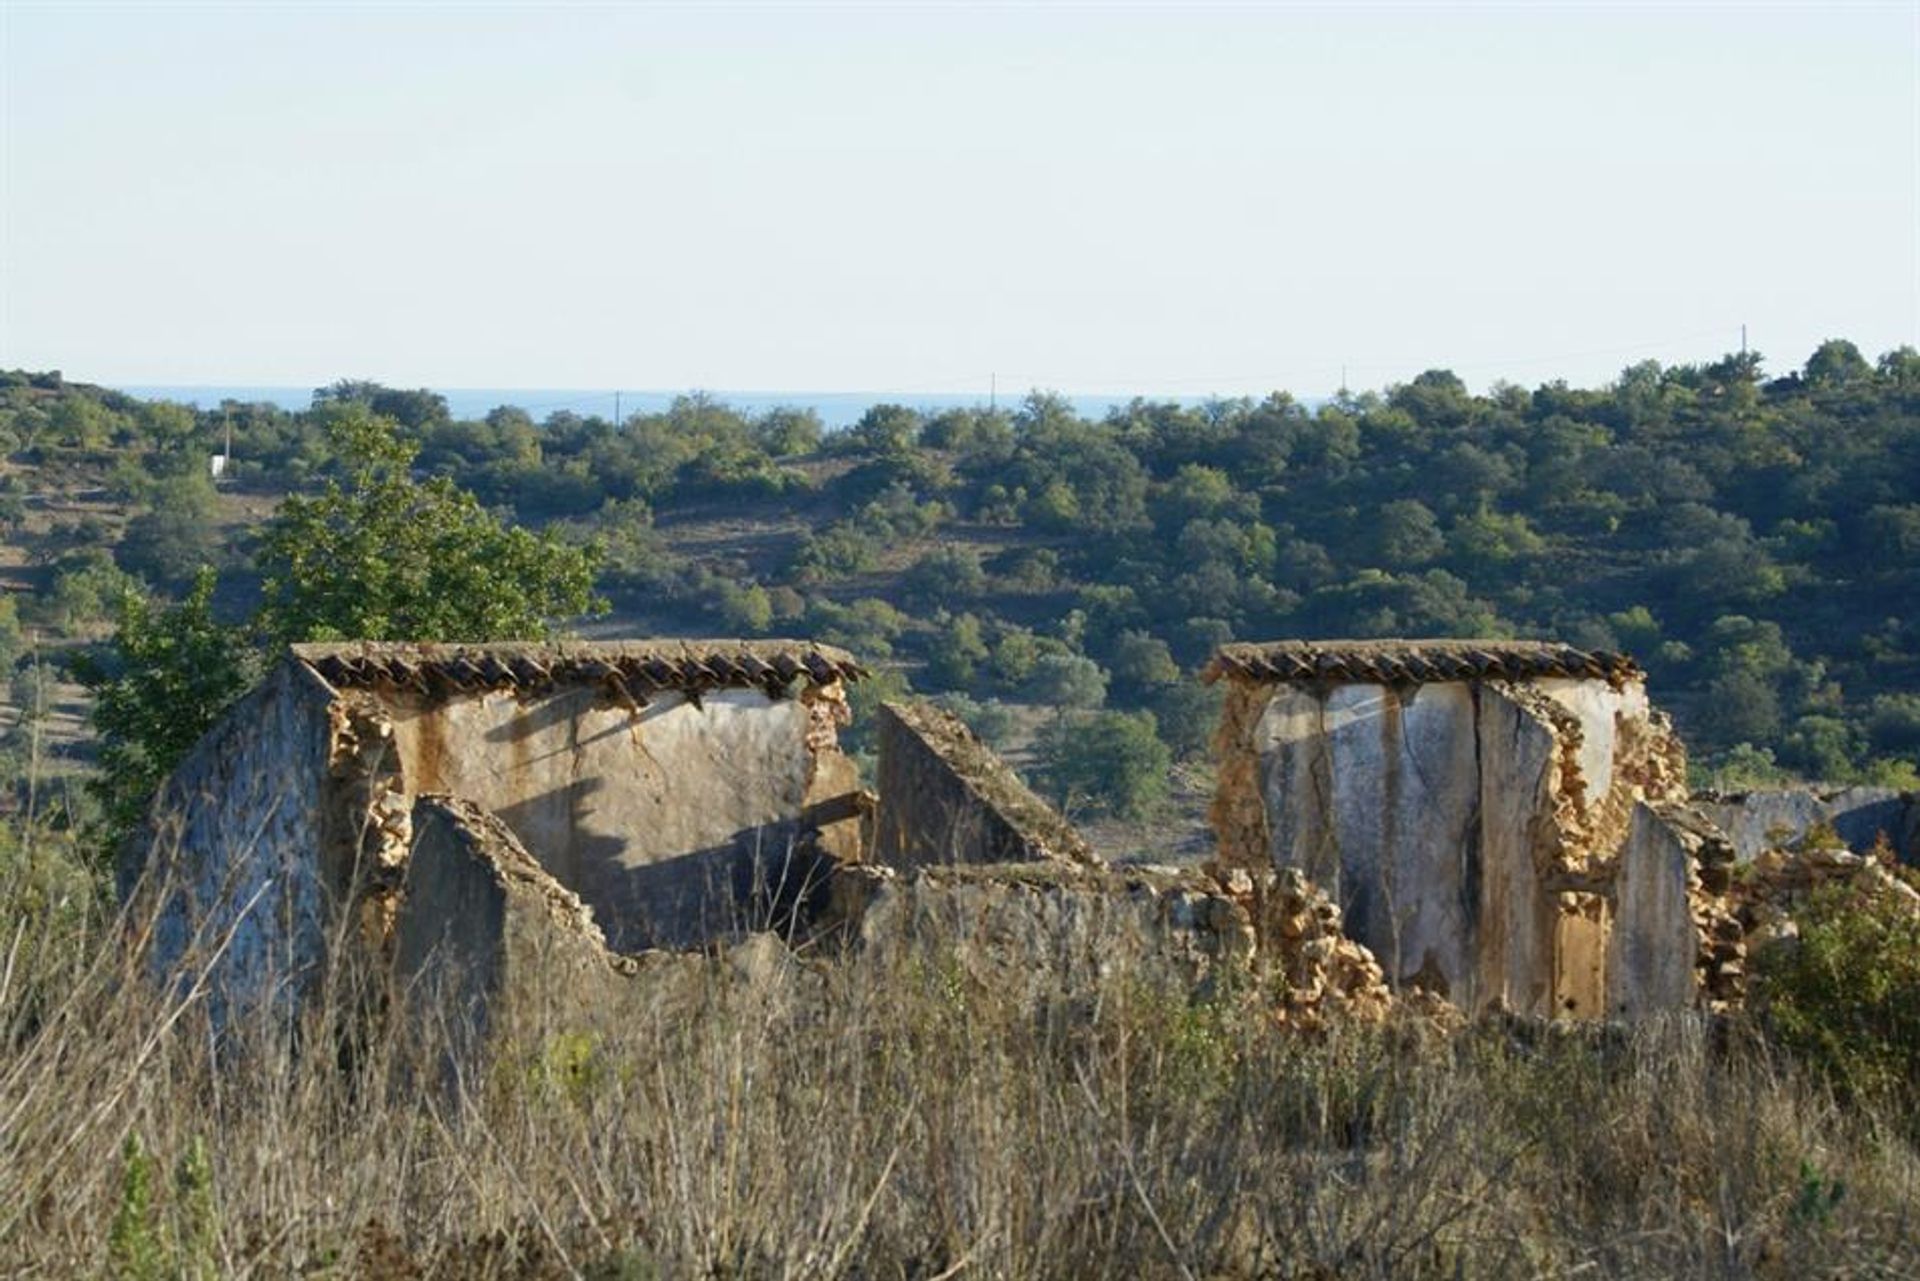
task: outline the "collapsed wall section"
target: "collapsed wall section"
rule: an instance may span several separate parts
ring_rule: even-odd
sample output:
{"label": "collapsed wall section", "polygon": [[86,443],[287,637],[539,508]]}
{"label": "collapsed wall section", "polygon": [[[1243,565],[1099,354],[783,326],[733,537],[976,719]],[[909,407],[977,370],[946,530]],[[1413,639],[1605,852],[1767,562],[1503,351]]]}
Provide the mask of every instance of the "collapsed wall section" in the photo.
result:
{"label": "collapsed wall section", "polygon": [[1745,953],[1737,946],[1737,931],[1727,931],[1703,880],[1702,868],[1730,862],[1730,850],[1712,825],[1681,806],[1641,804],[1635,807],[1629,837],[1622,849],[1613,894],[1617,919],[1607,960],[1607,1011],[1610,1016],[1632,1019],[1689,1007],[1728,978],[1721,968]]}
{"label": "collapsed wall section", "polygon": [[898,869],[947,864],[1048,862],[1095,865],[1101,861],[1071,824],[1026,786],[1001,759],[958,718],[928,703],[884,703],[878,710],[878,801],[875,819],[873,860]]}
{"label": "collapsed wall section", "polygon": [[997,996],[1019,1002],[1117,976],[1186,992],[1254,994],[1283,1022],[1310,1030],[1336,1018],[1382,1019],[1394,1002],[1373,955],[1342,933],[1339,909],[1294,872],[1254,874],[1225,866],[1101,868],[1050,861],[1041,863],[928,865],[906,873],[880,865],[840,869],[833,904],[842,931],[858,946],[864,963],[896,967],[937,948],[935,960]]}

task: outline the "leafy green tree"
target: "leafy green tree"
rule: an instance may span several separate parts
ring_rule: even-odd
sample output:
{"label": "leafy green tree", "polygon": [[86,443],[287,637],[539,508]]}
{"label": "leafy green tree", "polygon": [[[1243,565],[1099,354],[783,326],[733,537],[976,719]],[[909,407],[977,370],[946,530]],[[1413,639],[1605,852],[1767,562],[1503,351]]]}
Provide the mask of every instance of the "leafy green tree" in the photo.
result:
{"label": "leafy green tree", "polygon": [[1011,451],[1014,439],[1011,417],[1003,411],[956,408],[944,411],[928,421],[920,439],[928,448],[959,451],[982,457],[1003,457]]}
{"label": "leafy green tree", "polygon": [[80,449],[99,449],[107,445],[120,421],[119,417],[93,398],[80,396],[65,396],[57,401],[49,416],[56,441],[63,446]]}
{"label": "leafy green tree", "polygon": [[1856,757],[1860,749],[1859,734],[1847,722],[1831,716],[1807,715],[1797,719],[1781,741],[1780,758],[1808,778],[1819,781],[1849,781],[1856,773]]}
{"label": "leafy green tree", "polygon": [[1777,688],[1763,675],[1751,670],[1733,670],[1713,678],[1706,690],[1706,706],[1699,717],[1716,740],[1726,744],[1742,742],[1763,743],[1774,739],[1781,727],[1782,716]]}
{"label": "leafy green tree", "polygon": [[1646,605],[1635,605],[1607,616],[1607,622],[1621,645],[1632,651],[1652,651],[1660,642],[1662,631],[1659,621]]}
{"label": "leafy green tree", "polygon": [[39,608],[60,628],[72,632],[87,628],[109,617],[121,595],[132,586],[133,580],[115,565],[103,550],[94,549],[65,557],[56,565],[50,597]]}
{"label": "leafy green tree", "polygon": [[1857,382],[1864,382],[1872,376],[1873,369],[1853,342],[1842,339],[1830,339],[1820,345],[1808,359],[1805,369],[1805,375],[1808,382],[1818,387],[1835,387]]}
{"label": "leafy green tree", "polygon": [[963,602],[975,600],[987,590],[987,576],[978,554],[968,548],[957,546],[943,546],[922,557],[903,576],[902,587],[909,600],[928,606],[949,602]]}
{"label": "leafy green tree", "polygon": [[1037,748],[1043,776],[1064,810],[1089,810],[1137,821],[1149,817],[1164,804],[1170,791],[1171,753],[1158,736],[1156,721],[1151,712],[1099,712],[1086,719],[1057,719],[1044,730]]}
{"label": "leafy green tree", "polygon": [[1046,591],[1055,586],[1060,577],[1061,557],[1051,548],[1015,548],[996,555],[987,564],[1003,588],[1029,592]]}
{"label": "leafy green tree", "polygon": [[770,455],[782,458],[811,453],[819,448],[824,432],[820,418],[813,410],[778,407],[767,412],[754,424],[753,431],[762,448]]}
{"label": "leafy green tree", "polygon": [[220,556],[220,540],[204,521],[177,511],[151,511],[132,518],[114,555],[121,568],[155,586],[173,591],[190,580],[199,568],[213,564]]}
{"label": "leafy green tree", "polygon": [[1920,351],[1909,345],[1904,345],[1882,354],[1876,366],[1876,374],[1881,380],[1895,387],[1906,388],[1920,387]]}
{"label": "leafy green tree", "polygon": [[763,635],[771,625],[773,615],[772,604],[766,589],[758,584],[740,584],[729,582],[724,584],[718,598],[718,607],[723,624],[728,632],[746,635]]}
{"label": "leafy green tree", "polygon": [[1047,654],[1036,662],[1029,684],[1030,695],[1038,702],[1063,710],[1087,710],[1103,706],[1107,695],[1107,673],[1093,660],[1079,655]]}
{"label": "leafy green tree", "polygon": [[1121,633],[1107,656],[1109,669],[1114,679],[1138,694],[1142,694],[1154,688],[1179,682],[1182,674],[1166,643],[1158,638],[1142,631],[1130,630]]}
{"label": "leafy green tree", "polygon": [[964,689],[973,684],[979,664],[990,658],[990,651],[985,641],[980,619],[971,612],[943,619],[938,625],[928,651],[928,675],[935,683],[947,689]]}
{"label": "leafy green tree", "polygon": [[1018,686],[1029,678],[1042,655],[1040,644],[1032,632],[1026,628],[1010,627],[1003,630],[992,646],[991,665],[995,676],[1008,686]]}
{"label": "leafy green tree", "polygon": [[1238,494],[1229,476],[1219,468],[1190,463],[1184,465],[1164,487],[1153,505],[1155,515],[1166,527],[1177,530],[1190,521],[1218,516],[1237,507]]}
{"label": "leafy green tree", "polygon": [[807,631],[825,642],[843,646],[862,658],[886,658],[892,654],[894,644],[908,625],[906,617],[892,605],[880,598],[866,597],[843,606],[822,597],[808,601],[804,617]]}
{"label": "leafy green tree", "polygon": [[1463,381],[1451,371],[1435,369],[1422,372],[1408,384],[1393,389],[1388,400],[1395,409],[1403,410],[1424,427],[1451,430],[1465,425],[1474,412],[1474,404]]}
{"label": "leafy green tree", "polygon": [[416,447],[399,439],[391,424],[354,405],[328,416],[325,429],[345,469],[345,481],[330,480],[319,495],[289,497],[263,531],[257,562],[264,575],[258,630],[272,641],[336,639],[466,641],[535,638],[549,635],[560,621],[605,608],[591,592],[598,551],[504,525],[445,477],[416,481],[408,472]]}
{"label": "leafy green tree", "polygon": [[883,455],[903,455],[911,452],[919,440],[923,422],[920,414],[910,408],[896,404],[881,404],[870,407],[847,433],[847,445],[862,451]]}
{"label": "leafy green tree", "polygon": [[[1714,681],[1737,676],[1750,677],[1752,682],[1726,686],[1717,694],[1711,685],[1708,692],[1716,704],[1723,701],[1734,706],[1757,700],[1763,704],[1769,700],[1777,713],[1777,692],[1783,679],[1795,669],[1797,663],[1780,626],[1769,620],[1759,620],[1743,615],[1726,615],[1713,620],[1702,639],[1707,647],[1704,667]],[[1771,737],[1750,732],[1731,735],[1735,738]],[[1758,693],[1761,686],[1767,694]]]}
{"label": "leafy green tree", "polygon": [[389,420],[411,433],[434,424],[450,420],[449,407],[444,397],[427,389],[406,390],[390,388],[376,382],[361,380],[341,380],[327,387],[316,389],[312,395],[315,406],[358,406],[374,416]]}
{"label": "leafy green tree", "polygon": [[1518,514],[1504,514],[1482,507],[1455,520],[1447,540],[1450,550],[1465,566],[1472,568],[1495,569],[1536,556],[1545,548],[1545,542],[1531,527],[1525,516]]}
{"label": "leafy green tree", "polygon": [[1032,496],[1023,514],[1025,519],[1045,529],[1071,530],[1080,523],[1082,514],[1079,498],[1071,486],[1064,481],[1055,480],[1048,483]]}
{"label": "leafy green tree", "polygon": [[167,478],[149,487],[151,509],[131,519],[114,555],[121,568],[159,587],[174,591],[188,585],[202,566],[217,565],[221,557],[221,541],[213,522],[215,493],[205,473],[197,471]]}
{"label": "leafy green tree", "polygon": [[864,573],[878,565],[877,548],[870,537],[844,522],[837,522],[802,538],[788,567],[789,572],[801,583],[817,583]]}
{"label": "leafy green tree", "polygon": [[138,591],[126,590],[118,601],[116,634],[107,654],[81,656],[75,667],[95,700],[91,718],[100,737],[100,772],[92,786],[102,803],[111,849],[137,826],[156,787],[235,697],[245,690],[257,674],[258,662],[240,630],[220,624],[213,611],[215,573],[202,569],[188,594],[174,606],[159,606]]}
{"label": "leafy green tree", "polygon": [[[192,407],[172,402],[154,401],[142,405],[138,416],[140,433],[162,451],[184,451],[193,443],[198,431],[198,421]],[[204,467],[204,458],[194,460]]]}
{"label": "leafy green tree", "polygon": [[1196,680],[1185,680],[1157,687],[1151,694],[1149,706],[1157,721],[1159,735],[1178,759],[1195,760],[1207,758],[1213,734],[1218,723],[1225,690],[1225,683],[1203,684]]}
{"label": "leafy green tree", "polygon": [[1384,504],[1375,516],[1372,538],[1379,565],[1392,568],[1423,565],[1438,557],[1445,549],[1445,541],[1433,512],[1419,500],[1407,499]]}
{"label": "leafy green tree", "polygon": [[1728,792],[1780,786],[1791,779],[1788,773],[1780,768],[1772,751],[1742,742],[1700,766],[1696,786],[1703,782],[1706,788]]}

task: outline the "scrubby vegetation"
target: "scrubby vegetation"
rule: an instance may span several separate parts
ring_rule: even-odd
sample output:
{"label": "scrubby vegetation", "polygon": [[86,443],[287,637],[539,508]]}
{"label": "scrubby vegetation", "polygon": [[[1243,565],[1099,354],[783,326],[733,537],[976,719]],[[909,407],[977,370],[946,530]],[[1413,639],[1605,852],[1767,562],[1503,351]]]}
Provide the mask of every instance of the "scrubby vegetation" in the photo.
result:
{"label": "scrubby vegetation", "polygon": [[[205,563],[226,571],[218,599],[235,615],[297,555],[284,538],[255,541],[268,507],[342,475],[340,416],[383,417],[413,449],[417,474],[448,479],[514,524],[606,550],[600,582],[624,631],[817,635],[890,667],[892,688],[965,695],[975,706],[1032,708],[1018,731],[1037,768],[1082,815],[1142,815],[1156,799],[1123,786],[1141,712],[1176,761],[1200,758],[1212,704],[1184,675],[1222,640],[1320,635],[1544,635],[1639,655],[1709,778],[1731,785],[1791,777],[1914,785],[1920,754],[1920,625],[1906,604],[1920,598],[1920,355],[1904,347],[1872,361],[1835,339],[1786,377],[1768,378],[1757,354],[1689,366],[1634,365],[1605,389],[1499,386],[1476,396],[1446,371],[1309,407],[1285,395],[1188,405],[1142,400],[1087,422],[1062,398],[1037,392],[1011,411],[873,407],[853,428],[831,433],[804,410],[748,416],[700,395],[622,422],[502,408],[479,421],[455,421],[435,394],[347,382],[319,390],[309,412],[233,403],[198,413],[31,374],[0,378],[0,442],[12,455],[0,512],[38,574],[28,622],[59,636],[87,635],[126,586],[179,596]],[[49,493],[88,489],[111,500],[106,511],[42,521]],[[204,470],[231,431],[234,455],[218,493]],[[1055,716],[1100,732],[1034,736]]]}
{"label": "scrubby vegetation", "polygon": [[[1795,911],[1795,937],[1760,951],[1756,1007],[1778,1042],[1818,1071],[1843,1098],[1910,1105],[1920,1099],[1920,913],[1898,898],[1833,885],[1819,891]],[[1895,874],[1920,889],[1920,874],[1902,868]]]}
{"label": "scrubby vegetation", "polygon": [[521,1025],[488,1062],[446,1077],[433,1040],[341,1039],[341,1010],[365,1008],[349,973],[290,1039],[259,1025],[213,1040],[194,969],[166,988],[135,980],[120,926],[92,926],[49,909],[14,918],[0,998],[0,1271],[39,1275],[141,1277],[283,1275],[379,1277],[928,1276],[1898,1276],[1920,1268],[1920,1157],[1910,1139],[1911,1098],[1845,1103],[1737,1023],[1714,1028],[1691,1020],[1622,1032],[1546,1032],[1491,1023],[1447,1038],[1413,1022],[1309,1036],[1275,1027],[1252,992],[1195,1000],[1113,972],[1085,990],[1038,982],[1029,1002],[975,981],[940,940],[899,967],[689,958],[636,977],[637,1005],[596,1027]]}

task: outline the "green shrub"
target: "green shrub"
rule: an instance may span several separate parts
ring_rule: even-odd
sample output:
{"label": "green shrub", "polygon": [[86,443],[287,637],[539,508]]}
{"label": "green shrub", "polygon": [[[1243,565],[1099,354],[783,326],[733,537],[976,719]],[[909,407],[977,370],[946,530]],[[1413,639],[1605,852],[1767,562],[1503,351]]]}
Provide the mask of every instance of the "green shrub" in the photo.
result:
{"label": "green shrub", "polygon": [[1865,895],[1834,885],[1813,894],[1798,915],[1799,937],[1769,947],[1758,955],[1758,1009],[1775,1040],[1826,1078],[1844,1099],[1883,1100],[1898,1107],[1920,1101],[1920,915],[1910,903],[1892,894]]}

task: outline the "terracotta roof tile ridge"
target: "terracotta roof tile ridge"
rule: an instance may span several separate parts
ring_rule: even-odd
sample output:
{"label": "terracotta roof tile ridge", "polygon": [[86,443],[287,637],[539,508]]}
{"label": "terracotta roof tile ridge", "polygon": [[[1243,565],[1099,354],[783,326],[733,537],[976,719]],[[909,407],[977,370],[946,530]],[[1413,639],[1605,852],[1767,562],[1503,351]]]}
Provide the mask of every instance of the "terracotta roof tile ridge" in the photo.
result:
{"label": "terracotta roof tile ridge", "polygon": [[1200,674],[1209,684],[1227,675],[1256,681],[1300,684],[1329,683],[1413,684],[1482,679],[1532,679],[1552,677],[1605,680],[1617,684],[1644,675],[1632,656],[1611,650],[1589,650],[1557,642],[1493,639],[1394,639],[1289,640],[1222,645]]}
{"label": "terracotta roof tile ridge", "polygon": [[650,638],[626,640],[564,640],[549,642],[413,642],[357,641],[293,644],[289,654],[336,687],[384,687],[461,692],[511,688],[530,689],[562,684],[603,684],[623,697],[642,703],[651,691],[761,688],[777,695],[802,675],[815,684],[860,680],[870,674],[850,653],[838,647],[800,640]]}

